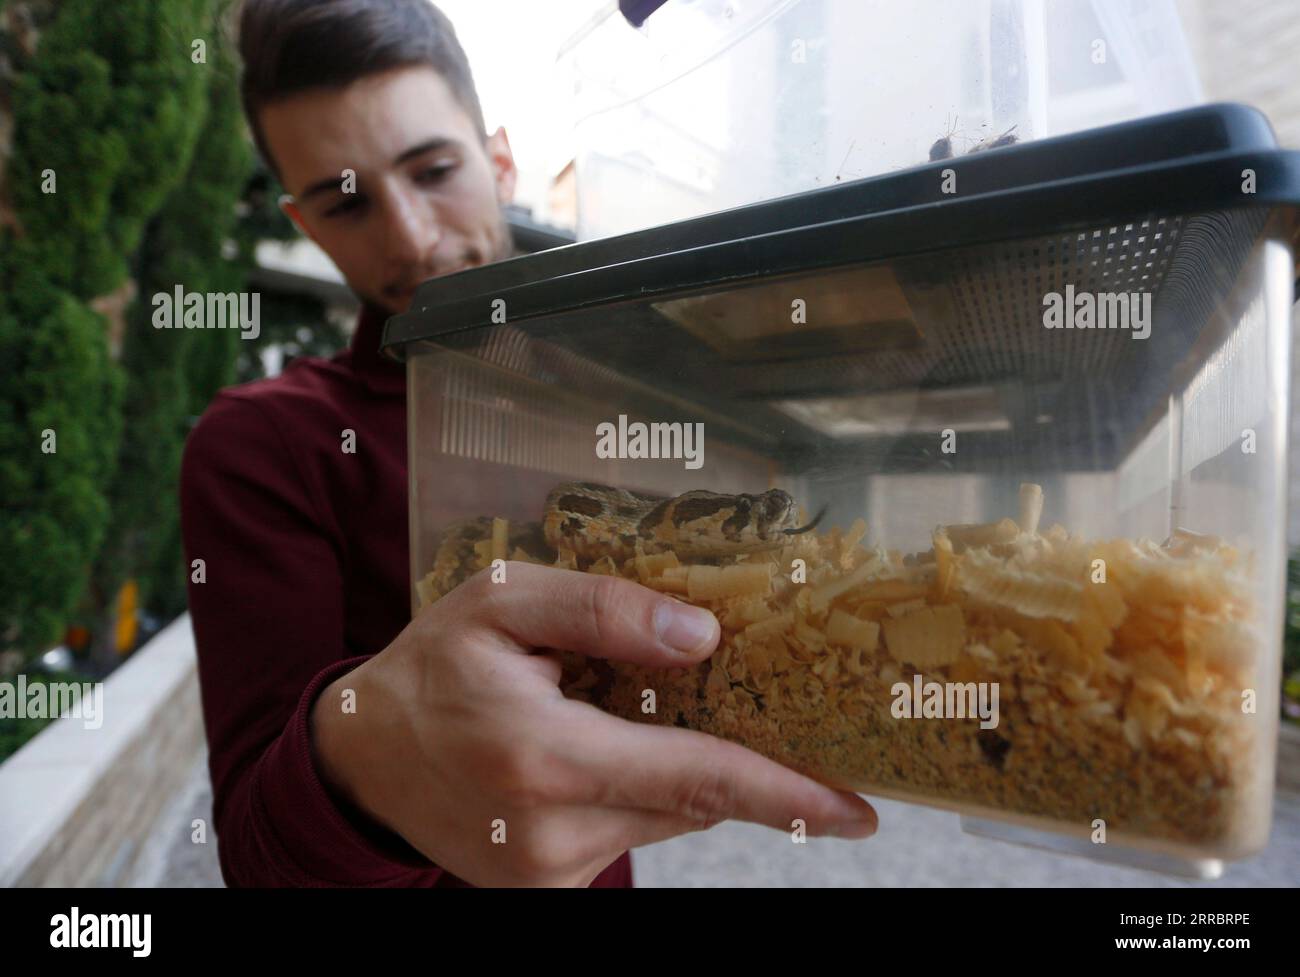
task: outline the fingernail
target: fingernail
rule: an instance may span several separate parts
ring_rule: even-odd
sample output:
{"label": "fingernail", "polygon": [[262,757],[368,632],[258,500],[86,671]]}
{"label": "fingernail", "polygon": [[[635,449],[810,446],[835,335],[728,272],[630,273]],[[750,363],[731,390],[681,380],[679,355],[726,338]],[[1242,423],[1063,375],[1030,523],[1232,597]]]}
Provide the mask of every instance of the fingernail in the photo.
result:
{"label": "fingernail", "polygon": [[712,612],[681,602],[665,598],[654,611],[654,626],[659,639],[668,646],[687,654],[697,654],[713,646],[717,639],[719,626]]}

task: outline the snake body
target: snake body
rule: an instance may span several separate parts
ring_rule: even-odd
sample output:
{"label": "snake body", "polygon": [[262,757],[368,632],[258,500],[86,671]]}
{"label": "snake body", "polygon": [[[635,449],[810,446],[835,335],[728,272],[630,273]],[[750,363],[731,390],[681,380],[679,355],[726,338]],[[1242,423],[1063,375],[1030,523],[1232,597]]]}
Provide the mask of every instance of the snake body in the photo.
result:
{"label": "snake body", "polygon": [[547,497],[542,531],[551,547],[569,547],[580,559],[595,560],[608,555],[617,562],[635,556],[639,551],[648,554],[672,550],[680,556],[693,558],[757,552],[781,547],[789,535],[812,528],[798,526],[798,506],[788,493],[776,488],[758,495],[742,494],[727,495],[696,489],[674,497],[651,496],[593,483],[571,482],[558,485]]}
{"label": "snake body", "polygon": [[[590,482],[563,482],[547,495],[541,522],[510,523],[508,553],[519,547],[533,557],[552,562],[562,550],[570,551],[585,564],[607,557],[619,562],[637,555],[672,551],[685,558],[696,559],[765,551],[782,547],[789,536],[814,529],[821,514],[807,525],[799,526],[799,506],[790,494],[777,488],[758,494],[723,494],[697,489],[672,497],[654,496]],[[468,577],[475,567],[475,544],[490,537],[492,520],[486,516],[460,521],[447,528],[438,551],[434,574],[449,587]]]}

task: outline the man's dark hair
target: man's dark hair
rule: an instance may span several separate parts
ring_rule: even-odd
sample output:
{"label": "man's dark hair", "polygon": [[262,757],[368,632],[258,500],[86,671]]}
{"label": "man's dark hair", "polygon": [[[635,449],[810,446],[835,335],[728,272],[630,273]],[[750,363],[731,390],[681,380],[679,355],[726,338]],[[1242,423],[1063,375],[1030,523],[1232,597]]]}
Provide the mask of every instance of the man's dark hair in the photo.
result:
{"label": "man's dark hair", "polygon": [[239,48],[243,64],[241,94],[244,110],[257,145],[268,166],[276,169],[258,120],[258,109],[273,101],[314,87],[343,87],[364,76],[401,67],[426,65],[439,72],[484,139],[486,135],[482,112],[467,59],[448,18],[428,0],[245,0],[239,15]]}

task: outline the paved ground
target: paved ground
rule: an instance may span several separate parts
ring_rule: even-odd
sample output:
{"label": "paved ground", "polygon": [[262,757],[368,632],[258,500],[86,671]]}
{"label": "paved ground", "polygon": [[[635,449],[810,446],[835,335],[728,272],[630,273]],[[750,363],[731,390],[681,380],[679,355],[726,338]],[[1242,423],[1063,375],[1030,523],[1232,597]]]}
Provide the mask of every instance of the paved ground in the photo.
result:
{"label": "paved ground", "polygon": [[[707,832],[688,835],[633,852],[634,869],[637,885],[699,887],[920,886],[925,887],[1010,886],[1093,887],[1217,885],[1222,886],[1300,886],[1300,793],[1279,792],[1276,803],[1273,831],[1268,848],[1257,857],[1229,866],[1223,878],[1213,883],[1200,883],[1048,853],[963,834],[957,815],[885,800],[872,801],[880,816],[880,832],[867,841],[809,839],[808,844],[794,845],[787,834],[744,823],[724,823]],[[177,828],[172,842],[141,879],[139,884],[184,887],[221,885],[214,839],[201,846],[189,841],[192,818],[205,818],[211,825],[211,796],[204,764],[195,765],[188,783],[165,816]]]}
{"label": "paved ground", "polygon": [[[224,886],[218,863],[215,836],[212,827],[212,799],[205,754],[192,767],[186,783],[169,806],[159,815],[158,824],[160,838],[155,855],[139,868],[135,882],[137,887],[164,887],[183,888]],[[207,841],[204,845],[192,842],[192,826],[194,819],[203,819],[207,827]]]}

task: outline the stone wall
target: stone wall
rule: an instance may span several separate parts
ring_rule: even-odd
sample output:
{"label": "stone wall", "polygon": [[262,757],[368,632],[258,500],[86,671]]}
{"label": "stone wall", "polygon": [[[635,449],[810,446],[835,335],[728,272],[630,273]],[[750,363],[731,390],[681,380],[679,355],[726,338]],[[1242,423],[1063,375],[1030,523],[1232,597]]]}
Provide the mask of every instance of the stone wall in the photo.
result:
{"label": "stone wall", "polygon": [[[191,832],[191,823],[161,823],[159,816],[206,751],[190,617],[184,614],[137,652],[104,682],[102,727],[90,730],[79,719],[65,718],[51,724],[0,767],[0,886],[129,886],[153,850]],[[209,824],[206,842],[215,846],[215,836]]]}

